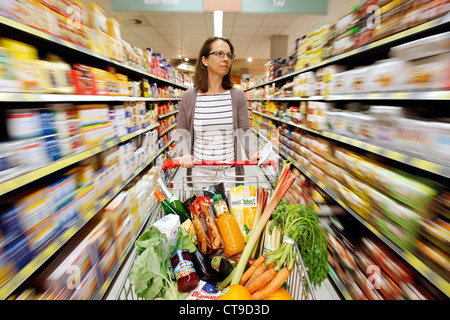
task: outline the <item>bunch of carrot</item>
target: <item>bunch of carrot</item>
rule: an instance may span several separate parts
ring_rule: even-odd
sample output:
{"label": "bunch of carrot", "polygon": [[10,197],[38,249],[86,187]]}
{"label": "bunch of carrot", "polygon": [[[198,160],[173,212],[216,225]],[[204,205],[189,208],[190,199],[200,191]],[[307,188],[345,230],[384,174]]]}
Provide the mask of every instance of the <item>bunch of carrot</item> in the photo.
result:
{"label": "bunch of carrot", "polygon": [[[287,191],[295,179],[295,177],[290,170],[290,162],[285,162],[280,177],[272,195],[267,200],[267,193],[263,194],[261,202],[258,206],[258,211],[256,215],[252,230],[250,233],[249,238],[243,252],[237,265],[233,272],[231,284],[239,284],[243,283],[246,285],[257,268],[264,264],[258,271],[255,275],[253,280],[258,282],[252,286],[252,290],[255,290],[253,294],[255,299],[262,299],[269,294],[266,292],[274,292],[273,289],[277,290],[284,282],[290,274],[290,270],[283,268],[278,271],[273,270],[272,265],[266,265],[264,256],[260,256],[246,272],[244,277],[244,270],[249,259],[255,255],[255,248],[258,244],[262,232],[276,207]],[[262,279],[263,272],[268,272]],[[251,282],[248,283],[248,288],[253,283]],[[267,271],[262,269],[267,267]],[[256,276],[260,273],[260,276]]]}
{"label": "bunch of carrot", "polygon": [[265,257],[261,255],[244,273],[241,278],[239,284],[244,286],[252,295],[252,300],[262,300],[279,289],[290,275],[290,270],[283,268],[278,271],[274,271],[275,263],[271,263],[267,265]]}

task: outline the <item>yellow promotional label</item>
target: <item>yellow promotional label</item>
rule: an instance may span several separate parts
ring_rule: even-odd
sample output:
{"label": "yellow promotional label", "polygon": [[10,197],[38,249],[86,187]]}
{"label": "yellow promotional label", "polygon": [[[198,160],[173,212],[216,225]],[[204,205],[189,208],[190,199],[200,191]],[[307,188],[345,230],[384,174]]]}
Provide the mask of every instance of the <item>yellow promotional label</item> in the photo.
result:
{"label": "yellow promotional label", "polygon": [[383,154],[387,157],[404,163],[407,158],[407,156],[403,154],[390,150],[388,150]]}
{"label": "yellow promotional label", "polygon": [[413,158],[410,162],[410,164],[414,166],[430,172],[439,173],[442,171],[443,167],[443,166],[440,165],[426,160],[415,158]]}

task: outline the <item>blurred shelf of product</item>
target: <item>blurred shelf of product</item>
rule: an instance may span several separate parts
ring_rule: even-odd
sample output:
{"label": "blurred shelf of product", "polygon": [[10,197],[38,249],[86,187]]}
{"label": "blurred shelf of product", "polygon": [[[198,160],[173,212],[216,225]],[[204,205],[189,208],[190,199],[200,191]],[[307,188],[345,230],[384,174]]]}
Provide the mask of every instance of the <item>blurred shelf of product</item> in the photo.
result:
{"label": "blurred shelf of product", "polygon": [[[151,49],[140,49],[125,42],[120,35],[120,25],[112,18],[106,17],[102,9],[93,7],[87,8],[80,2],[74,1],[75,5],[82,10],[80,17],[88,17],[88,12],[97,16],[89,26],[80,23],[80,28],[63,28],[72,21],[53,10],[46,10],[45,5],[40,2],[33,3],[29,2],[26,5],[9,3],[12,7],[2,7],[0,14],[0,23],[5,31],[10,30],[6,34],[16,34],[28,40],[38,39],[33,41],[50,48],[60,45],[62,51],[67,55],[71,52],[96,58],[100,62],[106,62],[111,66],[146,77],[152,80],[161,81],[168,84],[186,88],[192,86],[192,80],[188,75],[179,72],[166,63],[161,65],[162,54],[153,53]],[[40,10],[48,13],[50,19],[40,19]],[[76,35],[67,34],[75,31]]]}
{"label": "blurred shelf of product", "polygon": [[[119,24],[94,3],[87,6],[76,0],[62,2],[55,1],[8,1],[0,7],[0,97],[1,110],[0,135],[0,299],[102,299],[132,247],[135,240],[155,212],[154,186],[164,159],[173,155],[173,143],[179,102],[185,90],[192,86],[192,76],[177,71],[157,52],[132,46],[121,39]],[[87,21],[80,21],[80,28],[65,28],[69,18],[60,7],[75,4]],[[70,287],[71,275],[66,270],[68,266],[78,268],[80,278]]]}
{"label": "blurred shelf of product", "polygon": [[335,95],[319,96],[321,95],[306,97],[281,97],[283,92],[264,98],[258,96],[258,99],[254,96],[249,100],[263,101],[267,100],[276,101],[336,101],[346,100],[349,101],[372,100],[450,100],[450,91],[446,90],[433,90],[429,91],[399,91],[389,92],[367,93],[362,93]]}
{"label": "blurred shelf of product", "polygon": [[[290,204],[308,204],[317,212],[328,239],[329,278],[343,299],[447,299],[450,294],[449,255],[450,179],[450,62],[448,1],[407,1],[371,0],[354,5],[340,20],[322,26],[297,39],[292,55],[267,61],[264,74],[241,80],[241,88],[245,91],[254,139],[260,148],[271,140],[275,153],[291,162],[295,181],[283,199]],[[122,39],[119,23],[96,4],[85,5],[77,0],[3,1],[0,9],[0,299],[103,299],[132,251],[135,240],[162,211],[154,194],[159,177],[169,182],[178,170],[160,171],[164,160],[173,156],[179,106],[183,93],[194,85],[193,76],[177,71],[161,53],[131,45]],[[82,18],[74,28],[66,27],[73,22],[62,8],[76,4]],[[367,26],[370,4],[380,7],[380,27]],[[279,168],[262,167],[264,174],[271,178]]]}
{"label": "blurred shelf of product", "polygon": [[[290,121],[285,118],[275,117],[265,113],[253,111],[253,114],[258,115],[253,118],[255,123],[261,123],[265,121],[262,118],[274,120],[277,122],[286,124],[292,127],[300,129],[352,146],[380,155],[384,157],[398,161],[421,169],[430,172],[446,177],[450,177],[450,165],[444,157],[436,159],[432,157],[428,154],[424,155],[416,149],[417,151],[413,153],[400,139],[395,145],[388,145],[380,143],[374,138],[371,143],[365,142],[366,138],[363,134],[362,129],[353,129],[355,134],[345,130],[341,131],[339,134],[325,130],[319,131],[301,123],[293,122],[294,118],[290,118]],[[347,126],[343,117],[346,113],[342,111],[337,118],[342,122],[344,127]],[[292,139],[291,133],[287,132],[285,137]],[[418,121],[417,125],[422,124]],[[294,135],[299,133],[294,132]],[[434,147],[439,149],[439,146]]]}
{"label": "blurred shelf of product", "polygon": [[[322,194],[327,206],[340,206],[346,214],[324,214],[323,226],[327,229],[330,273],[329,277],[343,299],[446,299],[450,294],[448,266],[450,259],[448,254],[450,153],[450,114],[448,109],[450,74],[449,19],[448,6],[441,4],[434,11],[425,3],[417,1],[367,1],[353,7],[349,14],[333,24],[323,26],[299,39],[292,55],[269,61],[264,74],[242,80],[241,87],[245,89],[253,134],[264,143],[271,141],[279,155],[293,164],[306,181]],[[372,30],[363,29],[365,7],[370,4],[381,4],[381,28]],[[380,277],[379,287],[372,290],[375,275]],[[291,195],[291,201],[305,202],[299,195]],[[413,9],[421,10],[429,15],[412,15]],[[377,275],[371,266],[379,267]]]}
{"label": "blurred shelf of product", "polygon": [[[366,1],[351,9],[349,14],[333,24],[324,25],[305,36],[298,38],[294,53],[288,57],[271,60],[266,64],[265,73],[242,80],[241,89],[248,90],[282,82],[300,74],[335,64],[346,64],[350,59],[357,60],[363,58],[367,59],[371,51],[379,51],[388,50],[393,46],[422,38],[426,35],[430,35],[447,30],[450,22],[450,16],[445,3],[438,4],[435,10],[431,10],[432,4],[406,2],[388,3],[380,10],[387,10],[380,16],[398,23],[380,23],[378,28],[369,28],[364,25],[368,16],[367,6],[378,5],[380,1]],[[418,7],[408,9],[420,11],[424,14],[409,16],[405,23],[399,23],[402,14],[413,14],[403,8],[411,5]],[[396,7],[386,8],[392,5]],[[374,36],[374,32],[379,34]]]}

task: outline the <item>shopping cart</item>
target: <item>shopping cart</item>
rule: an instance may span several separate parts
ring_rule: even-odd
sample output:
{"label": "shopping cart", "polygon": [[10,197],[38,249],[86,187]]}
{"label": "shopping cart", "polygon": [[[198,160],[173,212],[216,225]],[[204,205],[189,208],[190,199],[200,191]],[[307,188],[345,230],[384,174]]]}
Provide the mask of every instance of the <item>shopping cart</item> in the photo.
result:
{"label": "shopping cart", "polygon": [[[315,293],[307,274],[298,246],[294,246],[296,253],[296,258],[294,266],[289,277],[286,282],[288,291],[294,300],[316,300]],[[268,190],[270,195],[272,191],[272,185],[268,181],[266,175],[240,176],[228,177],[217,168],[215,176],[208,175],[203,177],[199,176],[195,176],[195,178],[204,178],[211,185],[224,182],[223,176],[228,184],[234,184],[243,183],[246,185],[251,185],[257,187],[262,186]],[[199,196],[203,196],[203,189],[198,187],[196,184],[191,185],[191,179],[194,177],[184,176],[181,182],[171,182],[169,189],[173,194],[183,201],[194,195]],[[128,276],[124,278],[116,299],[119,300],[136,300],[141,299],[135,294],[134,289],[128,280]],[[153,214],[151,221],[158,221],[164,214],[162,207],[159,205]],[[225,187],[226,196],[229,198],[230,189]],[[131,272],[132,264],[130,262],[127,275]],[[132,261],[136,258],[136,252],[133,252]]]}

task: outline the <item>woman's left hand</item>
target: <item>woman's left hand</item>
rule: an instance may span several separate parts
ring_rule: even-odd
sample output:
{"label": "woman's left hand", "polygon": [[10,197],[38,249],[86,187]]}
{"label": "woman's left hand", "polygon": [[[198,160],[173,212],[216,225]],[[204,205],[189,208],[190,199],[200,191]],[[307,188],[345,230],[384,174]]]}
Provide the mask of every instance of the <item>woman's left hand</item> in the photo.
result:
{"label": "woman's left hand", "polygon": [[262,151],[260,151],[256,153],[252,155],[251,154],[250,160],[252,161],[256,161],[260,160],[260,152]]}

